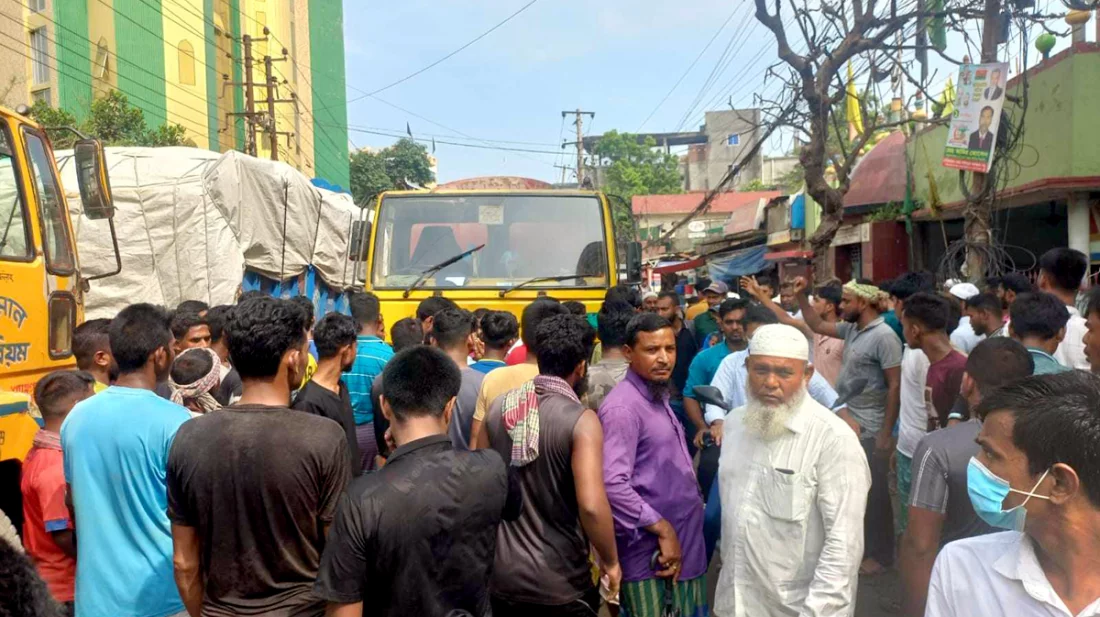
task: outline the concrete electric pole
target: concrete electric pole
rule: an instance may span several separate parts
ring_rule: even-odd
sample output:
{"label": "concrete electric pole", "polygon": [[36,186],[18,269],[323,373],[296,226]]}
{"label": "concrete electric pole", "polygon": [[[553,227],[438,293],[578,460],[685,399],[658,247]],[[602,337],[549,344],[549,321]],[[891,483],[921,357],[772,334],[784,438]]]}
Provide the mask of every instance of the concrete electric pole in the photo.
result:
{"label": "concrete electric pole", "polygon": [[578,108],[576,111],[561,111],[563,118],[571,114],[575,116],[574,124],[576,128],[576,143],[577,167],[576,171],[578,187],[582,186],[584,181],[583,158],[584,149],[583,138],[583,116],[586,115],[594,119],[594,112],[586,112]]}
{"label": "concrete electric pole", "polygon": [[[991,220],[993,196],[987,193],[986,184],[990,180],[985,173],[974,172],[971,185],[969,202],[964,213],[964,235],[967,241],[968,248],[966,256],[967,278],[978,285],[983,281],[990,265],[985,261],[991,253],[988,249],[991,242]],[[998,61],[997,54],[1001,30],[999,26],[1001,9],[1001,0],[985,0],[981,63],[993,63]],[[998,179],[992,178],[993,183]]]}

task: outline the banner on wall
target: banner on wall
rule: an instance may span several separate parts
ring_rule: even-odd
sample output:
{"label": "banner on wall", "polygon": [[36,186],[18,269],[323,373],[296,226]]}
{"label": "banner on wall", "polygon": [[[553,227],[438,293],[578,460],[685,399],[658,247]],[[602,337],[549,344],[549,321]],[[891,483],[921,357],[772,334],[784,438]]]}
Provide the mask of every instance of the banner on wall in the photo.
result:
{"label": "banner on wall", "polygon": [[1008,63],[991,63],[987,64],[962,64],[959,69],[955,107],[949,127],[944,157],[942,163],[944,167],[983,173],[988,173],[992,159],[1004,101],[1008,67]]}

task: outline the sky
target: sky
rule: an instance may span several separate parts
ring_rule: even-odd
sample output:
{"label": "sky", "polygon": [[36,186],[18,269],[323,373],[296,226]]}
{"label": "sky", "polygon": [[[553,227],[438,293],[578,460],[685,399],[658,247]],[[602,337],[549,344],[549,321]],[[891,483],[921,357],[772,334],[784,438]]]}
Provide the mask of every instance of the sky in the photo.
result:
{"label": "sky", "polygon": [[[538,0],[503,26],[434,68],[372,96],[364,96],[420,70],[473,39],[527,4],[531,0],[405,0],[398,2],[344,1],[349,136],[353,147],[386,147],[405,134],[406,126],[430,148],[434,136],[440,182],[485,175],[515,175],[561,182],[563,171],[554,165],[567,165],[566,179],[571,182],[576,151],[561,148],[562,140],[576,140],[571,116],[563,121],[561,110],[595,111],[595,117],[583,119],[586,136],[612,130],[637,132],[647,118],[644,131],[694,130],[703,122],[703,109],[727,109],[730,100],[740,108],[751,106],[753,93],[775,91],[777,80],[765,81],[765,68],[776,60],[773,36],[753,18],[751,0],[612,0],[596,3],[589,0]],[[764,152],[775,155],[791,149],[791,133],[772,138]],[[939,87],[953,69],[941,62],[933,82]],[[662,104],[656,107],[697,57],[698,61]],[[955,35],[948,43],[956,51],[966,46]],[[1066,45],[1060,40],[1055,53]]]}

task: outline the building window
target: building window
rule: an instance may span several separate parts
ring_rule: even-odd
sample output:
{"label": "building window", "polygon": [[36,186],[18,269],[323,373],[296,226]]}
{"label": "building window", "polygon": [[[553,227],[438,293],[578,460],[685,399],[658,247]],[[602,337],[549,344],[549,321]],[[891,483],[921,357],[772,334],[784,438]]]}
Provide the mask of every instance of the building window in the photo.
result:
{"label": "building window", "polygon": [[739,134],[729,134],[727,138],[727,146],[739,146]]}
{"label": "building window", "polygon": [[195,59],[194,48],[187,40],[183,40],[178,45],[178,79],[180,84],[185,85],[195,85],[196,81],[195,72]]}
{"label": "building window", "polygon": [[101,38],[97,44],[93,68],[94,76],[99,79],[109,79],[109,54],[108,43],[105,38]]}
{"label": "building window", "polygon": [[48,106],[52,106],[50,88],[44,88],[42,89],[36,90],[31,93],[32,98],[32,102],[36,102],[41,101]]}
{"label": "building window", "polygon": [[46,0],[31,0],[28,4],[30,11],[35,13],[44,12],[46,9]]}
{"label": "building window", "polygon": [[39,28],[30,31],[30,46],[32,54],[33,80],[34,84],[44,84],[48,83],[50,78],[49,69],[47,40],[45,28]]}

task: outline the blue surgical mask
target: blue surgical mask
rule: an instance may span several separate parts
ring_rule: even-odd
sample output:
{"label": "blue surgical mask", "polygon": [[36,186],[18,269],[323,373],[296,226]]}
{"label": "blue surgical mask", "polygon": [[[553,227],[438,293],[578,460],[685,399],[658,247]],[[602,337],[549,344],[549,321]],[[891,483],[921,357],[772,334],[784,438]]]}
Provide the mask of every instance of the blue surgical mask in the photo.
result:
{"label": "blue surgical mask", "polygon": [[[1038,495],[1034,492],[1049,473],[1049,469],[1043,473],[1032,489],[1027,492],[1013,489],[1007,481],[992,473],[976,457],[972,457],[969,462],[967,483],[969,497],[976,512],[983,521],[996,528],[1010,530],[1023,531],[1027,512],[1024,506],[1032,497],[1050,500],[1049,496]],[[1003,510],[1003,502],[1010,493],[1016,493],[1028,496],[1022,504],[1008,510]]]}

